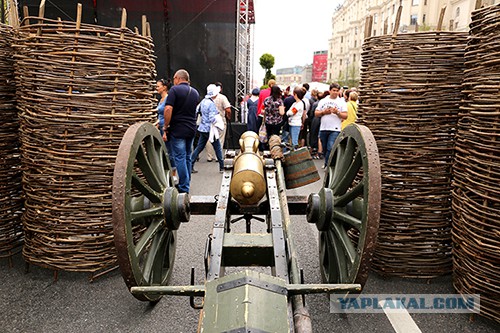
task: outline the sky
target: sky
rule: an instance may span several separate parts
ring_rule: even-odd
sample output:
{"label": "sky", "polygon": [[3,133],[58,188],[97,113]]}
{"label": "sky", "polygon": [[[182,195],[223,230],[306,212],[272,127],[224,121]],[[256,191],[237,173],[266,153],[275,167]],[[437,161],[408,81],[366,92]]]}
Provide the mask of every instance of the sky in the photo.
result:
{"label": "sky", "polygon": [[255,19],[254,32],[254,49],[253,76],[254,84],[262,84],[265,73],[259,63],[259,58],[265,53],[269,53],[275,57],[275,65],[271,72],[276,74],[276,69],[312,64],[314,51],[328,50],[328,44],[332,31],[331,19],[334,11],[338,4],[344,0],[254,0]]}

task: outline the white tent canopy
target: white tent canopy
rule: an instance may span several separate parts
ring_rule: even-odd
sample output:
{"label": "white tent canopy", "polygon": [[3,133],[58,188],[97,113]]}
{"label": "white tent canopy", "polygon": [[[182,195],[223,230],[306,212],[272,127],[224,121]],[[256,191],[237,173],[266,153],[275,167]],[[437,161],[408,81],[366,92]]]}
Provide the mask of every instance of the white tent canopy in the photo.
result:
{"label": "white tent canopy", "polygon": [[309,82],[310,87],[310,91],[314,89],[316,89],[320,92],[326,91],[329,90],[329,85],[324,83],[318,82]]}

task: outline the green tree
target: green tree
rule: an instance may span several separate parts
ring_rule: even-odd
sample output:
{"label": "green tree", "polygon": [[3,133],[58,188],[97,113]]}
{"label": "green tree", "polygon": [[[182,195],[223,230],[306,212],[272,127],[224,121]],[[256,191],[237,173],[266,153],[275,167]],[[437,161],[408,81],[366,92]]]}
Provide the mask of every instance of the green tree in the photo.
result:
{"label": "green tree", "polygon": [[275,77],[271,72],[271,70],[274,66],[275,60],[274,56],[268,53],[265,53],[260,57],[259,62],[262,68],[266,71],[263,84],[266,85],[267,83],[270,79],[274,79]]}
{"label": "green tree", "polygon": [[[342,86],[357,87],[359,84],[360,79],[355,77],[357,76],[359,70],[357,66],[353,64],[349,66],[348,67],[348,68],[343,71],[338,72],[337,80],[336,82]],[[347,69],[347,75],[345,71],[346,71]]]}

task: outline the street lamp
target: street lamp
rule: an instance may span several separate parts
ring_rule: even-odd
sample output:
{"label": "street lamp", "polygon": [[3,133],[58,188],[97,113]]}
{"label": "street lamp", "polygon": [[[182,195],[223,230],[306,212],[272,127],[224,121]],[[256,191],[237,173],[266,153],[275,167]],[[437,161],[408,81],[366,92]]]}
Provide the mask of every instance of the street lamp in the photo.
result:
{"label": "street lamp", "polygon": [[346,64],[345,78],[345,82],[344,85],[347,85],[348,77],[348,69],[349,63],[350,59],[349,61],[349,57],[348,55],[345,62]]}

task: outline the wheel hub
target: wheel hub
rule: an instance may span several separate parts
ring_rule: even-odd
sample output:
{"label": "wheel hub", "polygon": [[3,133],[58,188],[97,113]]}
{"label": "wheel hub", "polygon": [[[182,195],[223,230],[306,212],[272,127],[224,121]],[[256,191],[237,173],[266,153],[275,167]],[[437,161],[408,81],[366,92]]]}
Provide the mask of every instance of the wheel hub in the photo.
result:
{"label": "wheel hub", "polygon": [[189,195],[185,193],[179,193],[175,187],[167,187],[163,194],[163,211],[164,221],[166,225],[169,230],[177,230],[179,227],[181,222],[189,222],[190,217]]}
{"label": "wheel hub", "polygon": [[319,231],[326,231],[330,228],[332,221],[333,214],[334,200],[333,191],[329,188],[323,188],[317,193],[313,193],[309,195],[307,209],[306,211],[307,215],[307,221],[310,223],[315,223]]}

